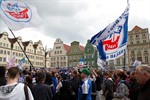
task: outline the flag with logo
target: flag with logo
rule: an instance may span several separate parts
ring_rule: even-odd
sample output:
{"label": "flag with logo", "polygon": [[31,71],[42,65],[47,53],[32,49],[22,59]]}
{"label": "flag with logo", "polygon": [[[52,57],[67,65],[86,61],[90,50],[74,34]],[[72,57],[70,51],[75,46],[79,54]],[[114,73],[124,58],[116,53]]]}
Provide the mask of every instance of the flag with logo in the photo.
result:
{"label": "flag with logo", "polygon": [[18,1],[12,0],[0,0],[0,14],[2,18],[6,24],[11,30],[16,31],[21,30],[19,29],[25,28],[37,26],[40,24],[40,20],[41,20],[37,13],[37,12],[36,8],[32,5],[30,5],[26,3]]}
{"label": "flag with logo", "polygon": [[98,59],[99,59],[105,62],[106,61],[115,59],[121,56],[125,53],[127,44],[128,30],[128,23],[129,7],[129,3],[127,7],[120,17],[110,24],[104,29],[92,37],[90,41],[93,45],[96,45],[99,53],[98,52],[99,56]]}
{"label": "flag with logo", "polygon": [[19,69],[22,69],[25,65],[26,63],[25,58],[21,58],[23,59],[20,59],[18,65]]}

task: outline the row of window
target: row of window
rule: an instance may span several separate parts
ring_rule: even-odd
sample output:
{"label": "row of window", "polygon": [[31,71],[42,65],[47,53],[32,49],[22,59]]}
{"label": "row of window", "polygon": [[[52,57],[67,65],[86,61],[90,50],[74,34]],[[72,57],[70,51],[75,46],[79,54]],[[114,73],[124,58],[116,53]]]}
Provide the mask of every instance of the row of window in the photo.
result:
{"label": "row of window", "polygon": [[8,44],[1,42],[0,43],[0,47],[3,47],[8,48],[10,46]]}
{"label": "row of window", "polygon": [[[141,43],[140,41],[136,41],[135,45],[136,44],[137,44]],[[134,42],[132,41],[130,41],[130,44],[134,44]],[[142,43],[147,43],[146,42],[146,40],[142,40],[144,41]]]}
{"label": "row of window", "polygon": [[66,60],[66,57],[56,57],[51,57],[51,61],[59,61],[59,59],[60,58],[60,60]]}
{"label": "row of window", "polygon": [[[142,53],[142,51],[140,49],[136,52],[138,53]],[[145,48],[144,53],[148,53],[148,52]],[[131,54],[135,53],[134,49],[133,51],[132,49]]]}
{"label": "row of window", "polygon": [[55,51],[55,54],[62,54],[62,53],[61,49],[60,51]]}
{"label": "row of window", "polygon": [[57,62],[59,63],[54,62],[52,64],[51,62],[51,67],[60,67],[67,66],[66,63],[67,62],[59,62],[61,63]]}

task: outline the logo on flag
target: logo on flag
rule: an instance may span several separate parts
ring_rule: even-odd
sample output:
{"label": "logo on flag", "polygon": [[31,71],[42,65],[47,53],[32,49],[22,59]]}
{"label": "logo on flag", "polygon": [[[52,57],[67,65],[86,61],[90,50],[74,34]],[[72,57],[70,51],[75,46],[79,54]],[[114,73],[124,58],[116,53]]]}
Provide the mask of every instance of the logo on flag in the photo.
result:
{"label": "logo on flag", "polygon": [[10,29],[15,31],[20,30],[20,29],[29,27],[38,26],[40,24],[41,20],[37,13],[37,12],[36,8],[32,5],[27,4],[27,3],[11,0],[1,0],[0,3],[0,14],[3,19],[7,25]]}
{"label": "logo on flag", "polygon": [[[19,2],[11,3],[12,1],[9,2],[9,1],[5,3],[4,3],[2,7],[1,8],[4,13],[6,16],[7,17],[11,20],[19,22],[27,22],[31,20],[32,16],[32,12],[30,8],[24,3],[22,2],[21,1],[18,6],[18,3]],[[20,7],[19,5],[23,5]]]}

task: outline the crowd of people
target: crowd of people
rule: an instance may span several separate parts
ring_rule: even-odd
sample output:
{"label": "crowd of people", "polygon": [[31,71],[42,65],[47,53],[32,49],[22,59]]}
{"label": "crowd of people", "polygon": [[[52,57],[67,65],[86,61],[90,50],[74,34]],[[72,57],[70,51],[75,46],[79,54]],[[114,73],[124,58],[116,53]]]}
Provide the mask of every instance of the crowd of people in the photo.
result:
{"label": "crowd of people", "polygon": [[105,70],[90,68],[77,69],[73,68],[63,68],[43,69],[39,69],[30,71],[26,67],[22,72],[19,68],[15,67],[10,67],[10,68],[6,70],[6,68],[2,66],[0,66],[0,100],[102,100],[102,96],[103,97],[107,100],[114,100],[112,99],[119,100],[150,100],[150,66],[146,65],[142,65],[137,67],[136,67],[135,71],[129,72],[121,69],[117,69],[113,71],[109,69]]}

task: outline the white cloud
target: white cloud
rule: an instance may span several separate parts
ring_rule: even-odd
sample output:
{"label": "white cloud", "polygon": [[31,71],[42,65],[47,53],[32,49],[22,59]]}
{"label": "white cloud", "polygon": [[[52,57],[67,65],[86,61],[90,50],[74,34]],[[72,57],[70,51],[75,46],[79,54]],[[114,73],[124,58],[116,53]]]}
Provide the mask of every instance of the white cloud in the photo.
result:
{"label": "white cloud", "polygon": [[[95,34],[104,28],[110,23],[116,19],[122,14],[125,9],[127,5],[127,0],[41,0],[31,0],[33,1],[22,0],[22,1],[30,3],[34,5],[35,5],[42,20],[42,24],[39,28],[25,29],[22,30],[18,32],[15,32],[17,36],[21,36],[23,40],[33,40],[33,42],[35,42],[39,40],[42,40],[43,44],[48,46],[49,47],[53,48],[53,42],[54,44],[56,38],[60,38],[65,43],[69,44],[75,40],[80,42],[81,44],[85,45],[87,41],[87,39],[89,39]],[[129,0],[130,2],[129,23],[129,30],[130,30],[136,25],[140,26],[142,28],[149,28],[150,30],[150,15],[149,11],[150,7],[148,4],[150,4],[150,0]],[[6,29],[6,25],[2,22],[0,26],[1,27],[0,32],[4,31],[8,31]],[[2,21],[1,17],[0,19],[0,23]]]}

